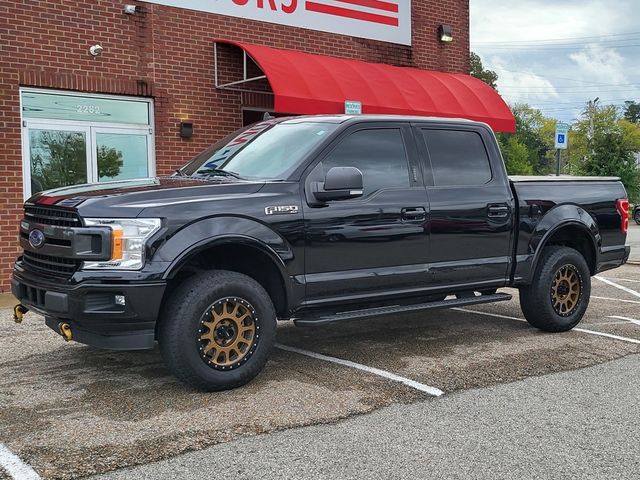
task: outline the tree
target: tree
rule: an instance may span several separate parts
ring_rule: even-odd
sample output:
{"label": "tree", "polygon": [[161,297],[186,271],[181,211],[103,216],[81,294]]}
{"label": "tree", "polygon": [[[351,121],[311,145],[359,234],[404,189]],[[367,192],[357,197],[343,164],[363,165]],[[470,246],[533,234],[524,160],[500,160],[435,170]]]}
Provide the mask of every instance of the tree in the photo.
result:
{"label": "tree", "polygon": [[640,124],[640,104],[633,101],[625,101],[624,113],[623,114],[624,118],[630,122]]}
{"label": "tree", "polygon": [[[31,166],[32,188],[33,193],[44,190],[83,183],[87,183],[86,154],[86,140],[83,133],[73,132],[41,130],[33,133],[30,139],[31,153]],[[123,153],[103,145],[97,151],[98,174],[101,180],[118,176],[123,165]]]}
{"label": "tree", "polygon": [[499,141],[500,147],[504,160],[507,171],[510,175],[533,175],[533,167],[529,161],[529,151],[525,145],[519,141],[517,137],[513,135],[509,136],[504,135],[499,137]]}
{"label": "tree", "polygon": [[544,116],[540,111],[525,104],[515,104],[511,108],[516,120],[516,134],[497,134],[507,169],[509,174],[528,174],[545,175],[554,172],[554,142],[555,120]]}
{"label": "tree", "polygon": [[101,145],[97,152],[97,157],[98,173],[100,181],[109,179],[118,176],[123,165],[123,156],[122,152],[104,145]]}
{"label": "tree", "polygon": [[591,104],[583,113],[580,119],[572,128],[569,156],[569,168],[572,173],[580,175],[600,175],[620,177],[632,201],[637,201],[640,197],[640,171],[635,158],[635,153],[640,151],[640,125],[631,122],[621,116],[619,109],[614,106],[595,106]]}
{"label": "tree", "polygon": [[471,51],[470,58],[470,73],[472,76],[481,80],[487,84],[496,91],[497,89],[497,84],[498,76],[496,72],[491,70],[485,69],[483,65],[480,57],[475,53]]}

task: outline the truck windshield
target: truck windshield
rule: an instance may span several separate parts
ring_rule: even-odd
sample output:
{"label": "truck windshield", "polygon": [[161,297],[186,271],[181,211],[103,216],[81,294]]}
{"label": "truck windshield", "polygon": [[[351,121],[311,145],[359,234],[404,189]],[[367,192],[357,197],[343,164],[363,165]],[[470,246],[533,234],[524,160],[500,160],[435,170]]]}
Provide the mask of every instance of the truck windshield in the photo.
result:
{"label": "truck windshield", "polygon": [[272,121],[264,121],[237,131],[217,142],[192,160],[177,172],[182,175],[202,177],[215,176],[228,176],[245,179],[284,179],[304,160],[305,156],[329,134],[337,128],[336,124],[320,122],[290,122],[280,123]]}

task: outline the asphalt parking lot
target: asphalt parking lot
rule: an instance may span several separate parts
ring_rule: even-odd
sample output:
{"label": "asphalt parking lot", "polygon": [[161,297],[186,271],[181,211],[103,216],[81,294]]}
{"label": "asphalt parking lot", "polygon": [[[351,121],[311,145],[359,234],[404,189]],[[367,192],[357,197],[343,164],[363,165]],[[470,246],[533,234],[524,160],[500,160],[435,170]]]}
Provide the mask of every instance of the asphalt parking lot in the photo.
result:
{"label": "asphalt parking lot", "polygon": [[[234,391],[208,394],[191,391],[173,379],[163,366],[158,351],[125,353],[106,352],[64,341],[48,329],[36,315],[29,315],[22,325],[12,323],[10,310],[2,310],[3,335],[0,339],[0,442],[44,478],[79,478],[171,458],[219,444],[220,448],[234,440],[304,426],[325,424],[338,435],[344,419],[390,407],[377,413],[387,418],[400,408],[418,409],[425,416],[444,409],[442,401],[479,389],[503,388],[505,384],[548,374],[578,375],[578,369],[606,364],[615,372],[618,367],[610,361],[640,353],[640,265],[628,265],[593,280],[592,302],[579,329],[563,334],[544,334],[523,322],[517,299],[503,303],[304,329],[282,323],[278,333],[278,343],[299,351],[277,349],[262,375],[246,387]],[[345,360],[402,377],[404,383],[346,365],[334,363],[332,359]],[[251,457],[241,458],[236,472],[250,472]],[[125,471],[116,478],[147,478],[146,474]],[[449,423],[443,420],[437,430],[441,435]],[[0,468],[0,479],[11,477]],[[440,398],[432,395],[439,390],[445,393]],[[331,358],[312,357],[317,353]]]}

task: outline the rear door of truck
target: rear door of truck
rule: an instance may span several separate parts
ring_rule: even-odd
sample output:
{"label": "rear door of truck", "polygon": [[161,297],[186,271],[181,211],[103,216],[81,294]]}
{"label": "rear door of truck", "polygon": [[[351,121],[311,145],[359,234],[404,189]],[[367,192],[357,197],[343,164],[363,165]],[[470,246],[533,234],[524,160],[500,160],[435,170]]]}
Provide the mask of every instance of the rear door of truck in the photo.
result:
{"label": "rear door of truck", "polygon": [[452,286],[474,284],[488,289],[505,285],[508,280],[512,258],[512,247],[514,227],[514,201],[504,166],[493,135],[488,129],[477,125],[416,123],[413,127],[420,154],[430,206],[430,239],[429,262],[434,286]]}

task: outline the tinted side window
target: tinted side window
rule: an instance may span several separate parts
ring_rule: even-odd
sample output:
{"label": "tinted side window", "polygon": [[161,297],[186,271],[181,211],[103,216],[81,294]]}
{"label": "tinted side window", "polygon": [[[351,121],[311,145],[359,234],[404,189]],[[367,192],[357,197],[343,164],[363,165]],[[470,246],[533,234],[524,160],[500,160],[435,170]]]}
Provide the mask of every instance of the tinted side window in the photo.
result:
{"label": "tinted side window", "polygon": [[435,186],[466,186],[483,185],[489,182],[492,178],[490,163],[482,138],[478,133],[466,131],[430,130],[422,129],[430,156]]}
{"label": "tinted side window", "polygon": [[354,132],[340,142],[323,161],[325,175],[331,167],[356,167],[363,173],[364,195],[368,195],[382,188],[397,187],[410,187],[409,177],[408,162],[400,129],[371,129]]}

